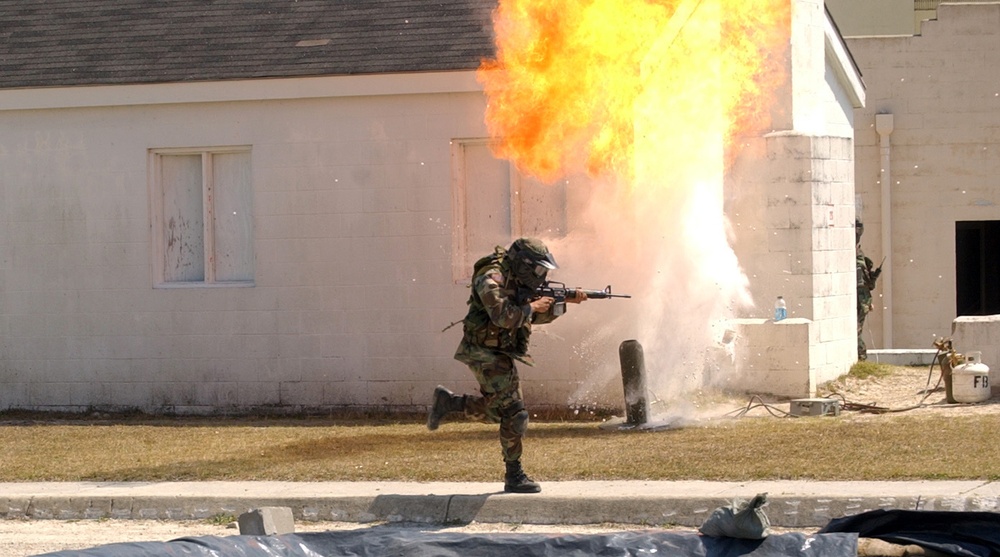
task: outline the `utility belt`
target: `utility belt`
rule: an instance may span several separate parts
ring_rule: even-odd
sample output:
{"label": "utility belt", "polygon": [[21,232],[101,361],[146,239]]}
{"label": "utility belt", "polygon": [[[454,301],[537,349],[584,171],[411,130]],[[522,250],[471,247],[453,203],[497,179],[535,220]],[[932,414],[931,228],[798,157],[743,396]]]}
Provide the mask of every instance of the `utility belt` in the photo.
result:
{"label": "utility belt", "polygon": [[501,328],[491,322],[484,326],[465,328],[465,334],[470,343],[497,351],[519,355],[527,354],[528,342],[528,331],[523,327],[513,330]]}

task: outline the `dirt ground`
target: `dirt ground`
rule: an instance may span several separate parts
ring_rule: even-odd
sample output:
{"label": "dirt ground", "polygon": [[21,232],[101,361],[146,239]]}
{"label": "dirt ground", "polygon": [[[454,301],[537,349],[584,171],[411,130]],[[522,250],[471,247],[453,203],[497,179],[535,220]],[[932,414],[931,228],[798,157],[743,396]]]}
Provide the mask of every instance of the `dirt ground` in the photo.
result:
{"label": "dirt ground", "polygon": [[893,367],[893,373],[887,377],[859,379],[847,376],[838,381],[820,386],[817,397],[830,397],[842,399],[843,412],[853,419],[874,419],[885,413],[903,413],[916,415],[943,414],[954,416],[1000,413],[1000,396],[976,403],[947,404],[944,383],[940,379],[940,369],[936,364],[933,369],[929,367]]}
{"label": "dirt ground", "polygon": [[[935,365],[932,370],[929,366],[916,367],[888,366],[890,375],[860,379],[848,375],[817,387],[816,398],[830,398],[840,401],[841,418],[852,420],[873,420],[885,415],[945,415],[952,416],[1000,414],[1000,394],[982,402],[949,404],[946,400],[946,393],[939,366]],[[692,404],[693,410],[681,414],[696,421],[717,419],[724,417],[785,417],[791,410],[789,400],[772,397],[709,393],[701,393],[702,399]],[[665,409],[658,408],[659,400],[651,404],[653,412],[676,413],[671,401],[666,401]]]}

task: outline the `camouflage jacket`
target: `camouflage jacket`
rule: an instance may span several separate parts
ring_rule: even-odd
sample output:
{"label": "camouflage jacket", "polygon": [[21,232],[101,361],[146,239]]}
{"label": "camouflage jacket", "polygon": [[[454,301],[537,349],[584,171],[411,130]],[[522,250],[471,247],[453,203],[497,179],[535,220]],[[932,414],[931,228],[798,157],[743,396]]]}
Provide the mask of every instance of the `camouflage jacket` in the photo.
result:
{"label": "camouflage jacket", "polygon": [[873,271],[873,261],[864,255],[862,251],[858,248],[856,261],[857,270],[857,280],[858,302],[859,311],[863,310],[867,312],[872,310],[872,298],[871,291],[875,288],[878,275],[877,271]]}
{"label": "camouflage jacket", "polygon": [[504,258],[506,251],[498,247],[495,253],[477,261],[471,283],[472,292],[468,301],[469,309],[463,321],[464,334],[454,358],[467,364],[493,361],[498,353],[510,356],[528,365],[533,365],[533,359],[527,354],[532,325],[552,322],[556,317],[550,312],[540,314],[532,312],[529,303],[534,292],[518,289],[510,277],[508,262]]}

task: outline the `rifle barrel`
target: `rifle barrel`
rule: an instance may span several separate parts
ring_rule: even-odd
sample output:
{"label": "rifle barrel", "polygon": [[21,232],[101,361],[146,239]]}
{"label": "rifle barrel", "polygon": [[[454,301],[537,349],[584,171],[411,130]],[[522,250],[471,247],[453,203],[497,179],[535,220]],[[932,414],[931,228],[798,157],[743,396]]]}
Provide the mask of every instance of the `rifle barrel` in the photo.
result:
{"label": "rifle barrel", "polygon": [[598,299],[615,298],[631,298],[631,295],[612,294],[610,286],[609,286],[603,290],[581,290],[590,298]]}

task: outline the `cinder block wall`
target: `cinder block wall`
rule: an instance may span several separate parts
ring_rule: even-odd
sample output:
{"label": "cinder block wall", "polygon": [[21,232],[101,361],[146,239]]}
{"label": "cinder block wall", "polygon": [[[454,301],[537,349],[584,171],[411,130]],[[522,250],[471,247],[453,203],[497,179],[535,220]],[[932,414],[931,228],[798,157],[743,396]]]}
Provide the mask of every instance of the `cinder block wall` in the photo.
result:
{"label": "cinder block wall", "polygon": [[[893,348],[930,348],[935,337],[948,336],[956,313],[955,221],[1000,220],[1000,202],[996,180],[1000,172],[1000,91],[993,69],[1000,66],[1000,3],[943,3],[937,9],[937,19],[923,22],[920,36],[851,38],[846,41],[866,81],[868,103],[855,114],[856,152],[856,186],[863,203],[865,227],[864,250],[877,263],[887,254],[891,263],[893,299],[890,308],[881,298],[882,286],[874,292],[876,309],[865,324],[874,334],[873,348],[883,348],[882,317],[884,311],[892,311]],[[879,243],[882,221],[879,138],[874,126],[876,114],[893,114],[894,126],[890,139],[892,253],[886,254]]]}
{"label": "cinder block wall", "polygon": [[[795,362],[782,362],[779,369],[800,370],[797,396],[810,396],[818,384],[844,374],[856,359],[856,299],[853,231],[854,203],[851,179],[853,172],[851,140],[847,138],[808,136],[789,132],[772,134],[757,141],[756,148],[741,155],[731,176],[732,197],[728,211],[734,223],[735,249],[750,279],[751,293],[759,305],[748,318],[771,318],[774,299],[779,295],[785,298],[790,318],[799,318],[811,321],[809,334],[801,337],[809,341],[808,359],[797,353],[785,352]],[[752,334],[758,339],[773,334],[772,343],[787,341],[788,337],[778,328],[768,326]],[[754,341],[767,345],[767,340]]]}
{"label": "cinder block wall", "polygon": [[[451,359],[461,330],[441,334],[441,328],[464,314],[467,290],[451,281],[451,139],[486,136],[481,93],[458,94],[369,96],[264,101],[0,111],[0,391],[0,408],[83,410],[91,407],[204,412],[226,409],[281,407],[285,409],[372,406],[423,408],[435,384],[468,379],[467,369]],[[153,288],[146,150],[153,148],[229,146],[251,146],[255,272],[253,288]]]}
{"label": "cinder block wall", "polygon": [[[771,123],[772,132],[757,138],[741,138],[742,149],[727,177],[727,214],[733,223],[735,251],[746,271],[757,308],[741,317],[770,319],[777,295],[785,297],[789,318],[809,320],[799,340],[807,343],[807,350],[771,350],[771,358],[791,361],[772,362],[789,377],[789,387],[781,392],[793,396],[812,396],[817,385],[847,372],[856,358],[856,299],[853,228],[855,212],[853,130],[853,108],[844,84],[835,79],[834,63],[850,63],[830,59],[831,53],[815,46],[825,44],[828,25],[822,2],[811,0],[793,0],[789,47],[786,56],[787,82],[778,92]],[[740,326],[752,337],[750,344],[760,346],[793,340],[781,328],[744,321]],[[736,355],[745,362],[753,362],[755,354]],[[773,386],[762,392],[777,392]]]}
{"label": "cinder block wall", "polygon": [[735,333],[733,365],[738,372],[727,374],[728,380],[721,385],[731,390],[793,398],[808,397],[815,393],[816,374],[811,363],[814,359],[812,349],[820,344],[817,337],[818,328],[811,320],[802,318],[790,318],[777,323],[770,319],[737,319],[731,324]]}

